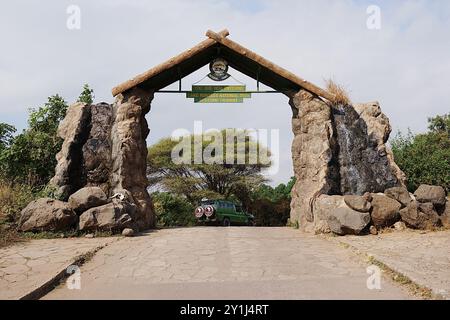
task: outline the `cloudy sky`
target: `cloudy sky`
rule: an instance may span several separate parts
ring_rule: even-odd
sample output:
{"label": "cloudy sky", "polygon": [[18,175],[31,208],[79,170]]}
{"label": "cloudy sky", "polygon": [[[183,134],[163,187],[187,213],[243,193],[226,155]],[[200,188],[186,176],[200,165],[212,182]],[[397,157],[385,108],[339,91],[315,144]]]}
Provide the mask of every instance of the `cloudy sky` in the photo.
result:
{"label": "cloudy sky", "polygon": [[[95,90],[96,101],[112,102],[111,88],[192,46],[205,39],[204,33],[208,29],[217,30],[228,28],[232,39],[313,83],[323,86],[324,80],[331,78],[345,86],[354,102],[379,101],[384,111],[390,118],[394,131],[411,129],[415,132],[425,131],[427,117],[450,112],[450,0],[401,1],[329,0],[294,1],[290,0],[167,0],[163,1],[125,0],[20,1],[3,1],[0,12],[0,33],[2,46],[0,52],[0,120],[14,125],[20,130],[26,127],[28,108],[43,105],[49,95],[59,93],[69,102],[75,101],[84,83],[89,83]],[[291,112],[283,95],[255,95],[243,104],[229,105],[194,104],[182,95],[158,94],[147,117],[152,131],[147,142],[153,143],[162,137],[170,135],[176,128],[185,128],[192,131],[195,120],[202,120],[204,129],[230,127],[276,129],[280,130],[280,172],[271,177],[273,183],[286,182],[292,174],[290,147],[292,136],[290,124]],[[367,28],[367,7],[377,5],[381,10],[381,27],[378,31]],[[67,29],[67,7],[77,5],[81,11],[81,29]],[[191,84],[203,78],[208,71],[204,68],[183,80],[183,89],[188,90]],[[256,85],[254,80],[231,71],[232,75],[251,89]]]}

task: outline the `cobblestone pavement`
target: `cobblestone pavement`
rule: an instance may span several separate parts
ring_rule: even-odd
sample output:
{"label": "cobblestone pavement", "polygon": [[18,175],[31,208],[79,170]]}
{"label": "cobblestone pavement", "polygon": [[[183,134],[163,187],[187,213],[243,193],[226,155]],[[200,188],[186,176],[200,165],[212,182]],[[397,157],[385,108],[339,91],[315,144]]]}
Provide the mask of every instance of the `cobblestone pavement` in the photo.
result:
{"label": "cobblestone pavement", "polygon": [[269,228],[233,227],[229,228],[197,227],[154,231],[134,238],[125,238],[99,251],[93,259],[81,267],[81,290],[70,290],[65,286],[61,286],[48,294],[44,299],[255,299],[407,299],[412,297],[404,290],[383,277],[381,290],[368,290],[367,283],[366,264],[349,250],[329,241],[288,228]]}
{"label": "cobblestone pavement", "polygon": [[9,299],[19,299],[40,287],[63,271],[76,260],[76,258],[107,244],[117,240],[117,238],[109,238],[87,239],[52,239],[34,240],[22,243],[5,248],[0,249],[0,300]]}
{"label": "cobblestone pavement", "polygon": [[424,232],[408,230],[406,231],[382,234],[377,236],[368,236],[364,237],[350,236],[337,238],[333,238],[334,241],[338,241],[352,246],[357,249],[368,254],[373,255],[377,259],[396,271],[406,276],[418,284],[432,290],[434,294],[440,295],[447,299],[450,299],[450,231],[434,232]]}

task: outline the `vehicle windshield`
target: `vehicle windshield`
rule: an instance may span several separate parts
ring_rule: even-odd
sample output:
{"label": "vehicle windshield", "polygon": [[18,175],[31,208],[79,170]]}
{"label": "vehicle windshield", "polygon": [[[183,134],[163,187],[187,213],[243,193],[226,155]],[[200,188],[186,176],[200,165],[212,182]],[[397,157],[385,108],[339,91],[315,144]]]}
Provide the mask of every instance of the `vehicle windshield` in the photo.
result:
{"label": "vehicle windshield", "polygon": [[215,201],[213,200],[204,200],[206,201],[201,201],[201,205],[214,205]]}

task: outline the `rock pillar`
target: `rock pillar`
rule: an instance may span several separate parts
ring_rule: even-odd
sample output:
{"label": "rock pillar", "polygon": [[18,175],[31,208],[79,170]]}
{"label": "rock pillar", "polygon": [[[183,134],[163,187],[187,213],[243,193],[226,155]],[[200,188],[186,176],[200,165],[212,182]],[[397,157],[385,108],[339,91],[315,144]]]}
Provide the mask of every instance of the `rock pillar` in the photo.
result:
{"label": "rock pillar", "polygon": [[337,192],[337,170],[336,163],[333,163],[334,157],[333,153],[335,149],[334,144],[332,119],[330,106],[328,105],[318,97],[306,91],[302,90],[291,97],[290,104],[293,111],[292,125],[294,136],[292,147],[292,152],[293,166],[296,182],[292,190],[291,214],[290,217],[292,223],[298,223],[301,228],[306,231],[310,231],[314,223],[314,218],[313,207],[314,201],[319,195]]}
{"label": "rock pillar", "polygon": [[148,181],[146,174],[147,160],[147,152],[146,139],[149,133],[149,129],[145,116],[150,110],[150,104],[153,98],[153,93],[134,88],[128,92],[118,95],[113,107],[113,125],[111,129],[112,159],[110,181],[110,194],[120,193],[124,190],[130,192],[135,204],[137,205],[136,215],[133,220],[137,228],[141,230],[155,226],[152,202],[147,191]]}

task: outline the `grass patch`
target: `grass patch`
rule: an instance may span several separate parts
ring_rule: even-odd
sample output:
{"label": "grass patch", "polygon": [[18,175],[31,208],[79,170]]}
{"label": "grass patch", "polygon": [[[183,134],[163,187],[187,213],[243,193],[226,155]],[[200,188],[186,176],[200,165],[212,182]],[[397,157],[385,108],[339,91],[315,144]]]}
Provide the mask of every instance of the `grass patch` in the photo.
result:
{"label": "grass patch", "polygon": [[331,103],[338,104],[347,105],[351,105],[351,101],[347,92],[342,86],[334,82],[334,81],[330,79],[326,81],[326,85],[327,91],[334,95],[334,99]]}

